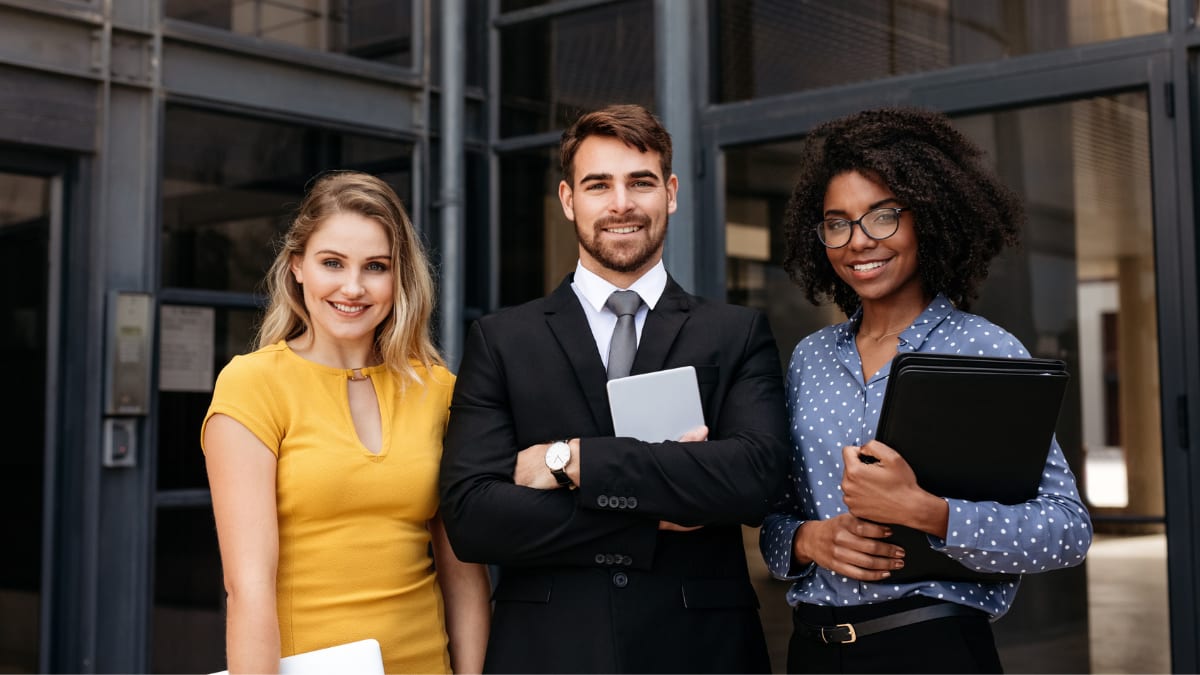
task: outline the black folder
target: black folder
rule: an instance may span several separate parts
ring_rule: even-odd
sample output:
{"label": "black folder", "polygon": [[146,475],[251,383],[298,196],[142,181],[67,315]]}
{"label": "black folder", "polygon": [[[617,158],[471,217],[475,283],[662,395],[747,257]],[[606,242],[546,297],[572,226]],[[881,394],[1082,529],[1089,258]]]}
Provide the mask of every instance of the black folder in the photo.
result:
{"label": "black folder", "polygon": [[[922,489],[941,497],[1018,504],[1036,496],[1069,377],[1064,362],[1057,360],[904,353],[894,357],[875,439],[895,449],[910,464]],[[888,583],[932,580],[997,582],[1015,578],[1017,574],[976,572],[930,547],[926,534],[903,526],[894,526],[890,541],[906,549],[905,567],[892,573]],[[1009,536],[1017,537],[1014,523]]]}

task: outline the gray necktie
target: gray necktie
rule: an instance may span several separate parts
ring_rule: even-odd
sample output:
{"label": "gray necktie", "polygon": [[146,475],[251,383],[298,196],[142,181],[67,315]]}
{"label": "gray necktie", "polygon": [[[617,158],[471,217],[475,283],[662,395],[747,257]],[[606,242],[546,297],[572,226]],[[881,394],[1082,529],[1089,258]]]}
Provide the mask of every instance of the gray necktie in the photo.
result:
{"label": "gray necktie", "polygon": [[612,336],[608,358],[607,375],[609,380],[629,376],[637,349],[637,340],[634,316],[642,303],[642,298],[633,290],[618,290],[611,294],[605,305],[618,316]]}

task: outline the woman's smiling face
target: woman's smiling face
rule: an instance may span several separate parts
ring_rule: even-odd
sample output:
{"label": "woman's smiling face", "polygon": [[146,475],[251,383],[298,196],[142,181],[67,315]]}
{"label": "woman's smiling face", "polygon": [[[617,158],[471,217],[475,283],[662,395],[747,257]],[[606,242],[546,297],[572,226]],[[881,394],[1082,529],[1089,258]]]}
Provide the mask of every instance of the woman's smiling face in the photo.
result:
{"label": "woman's smiling face", "polygon": [[304,299],[310,318],[315,340],[347,343],[364,342],[373,345],[375,328],[387,318],[393,307],[394,285],[390,243],[384,226],[378,222],[354,212],[337,212],[320,224],[307,242],[304,254],[293,259],[291,272],[302,286]]}
{"label": "woman's smiling face", "polygon": [[[883,240],[872,239],[857,225],[852,226],[850,242],[839,248],[826,248],[826,254],[837,275],[852,288],[865,305],[882,302],[923,302],[925,297],[918,272],[918,249],[912,211],[907,209],[899,214],[900,222],[895,234]],[[877,176],[851,171],[836,175],[830,181],[825,192],[823,218],[837,218],[853,221],[879,207],[905,207]]]}

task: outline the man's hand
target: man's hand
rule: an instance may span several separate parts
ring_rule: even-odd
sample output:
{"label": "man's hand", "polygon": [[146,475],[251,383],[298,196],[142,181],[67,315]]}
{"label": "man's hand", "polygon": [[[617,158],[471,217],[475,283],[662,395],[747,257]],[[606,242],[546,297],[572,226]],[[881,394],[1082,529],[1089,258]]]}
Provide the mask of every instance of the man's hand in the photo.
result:
{"label": "man's hand", "polygon": [[900,547],[880,541],[891,534],[891,528],[861,519],[844,512],[830,519],[807,521],[798,529],[793,542],[793,555],[797,563],[804,564],[812,562],[837,574],[861,581],[880,581],[890,576],[891,570],[903,567],[904,550]]}
{"label": "man's hand", "polygon": [[[518,453],[513,478],[515,484],[536,489],[556,489],[560,487],[557,481],[546,464],[546,452],[551,444],[545,443],[531,446]],[[573,456],[572,461],[578,461]]]}
{"label": "man's hand", "polygon": [[940,537],[945,538],[948,520],[948,505],[945,500],[926,491],[919,486],[912,469],[900,454],[885,444],[874,440],[860,447],[848,446],[843,448],[844,469],[842,483],[843,498],[851,513],[860,518],[874,521],[901,524]]}

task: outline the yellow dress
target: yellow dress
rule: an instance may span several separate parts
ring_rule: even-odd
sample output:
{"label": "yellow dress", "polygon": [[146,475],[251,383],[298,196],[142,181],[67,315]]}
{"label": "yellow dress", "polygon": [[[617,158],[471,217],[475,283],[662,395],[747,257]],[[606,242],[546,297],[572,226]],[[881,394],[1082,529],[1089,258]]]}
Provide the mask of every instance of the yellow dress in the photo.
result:
{"label": "yellow dress", "polygon": [[382,448],[376,456],[360,443],[350,414],[347,386],[350,371],[326,367],[301,358],[282,342],[234,359],[220,372],[205,422],[218,412],[242,423],[276,455],[279,540],[277,605],[282,657],[366,638],[379,640],[388,673],[450,673],[442,595],[432,567],[427,521],[436,514],[437,477],[454,376],[441,366],[429,372],[416,365],[425,386],[410,382],[402,393],[399,378],[381,366],[365,369],[374,386],[381,412]]}

